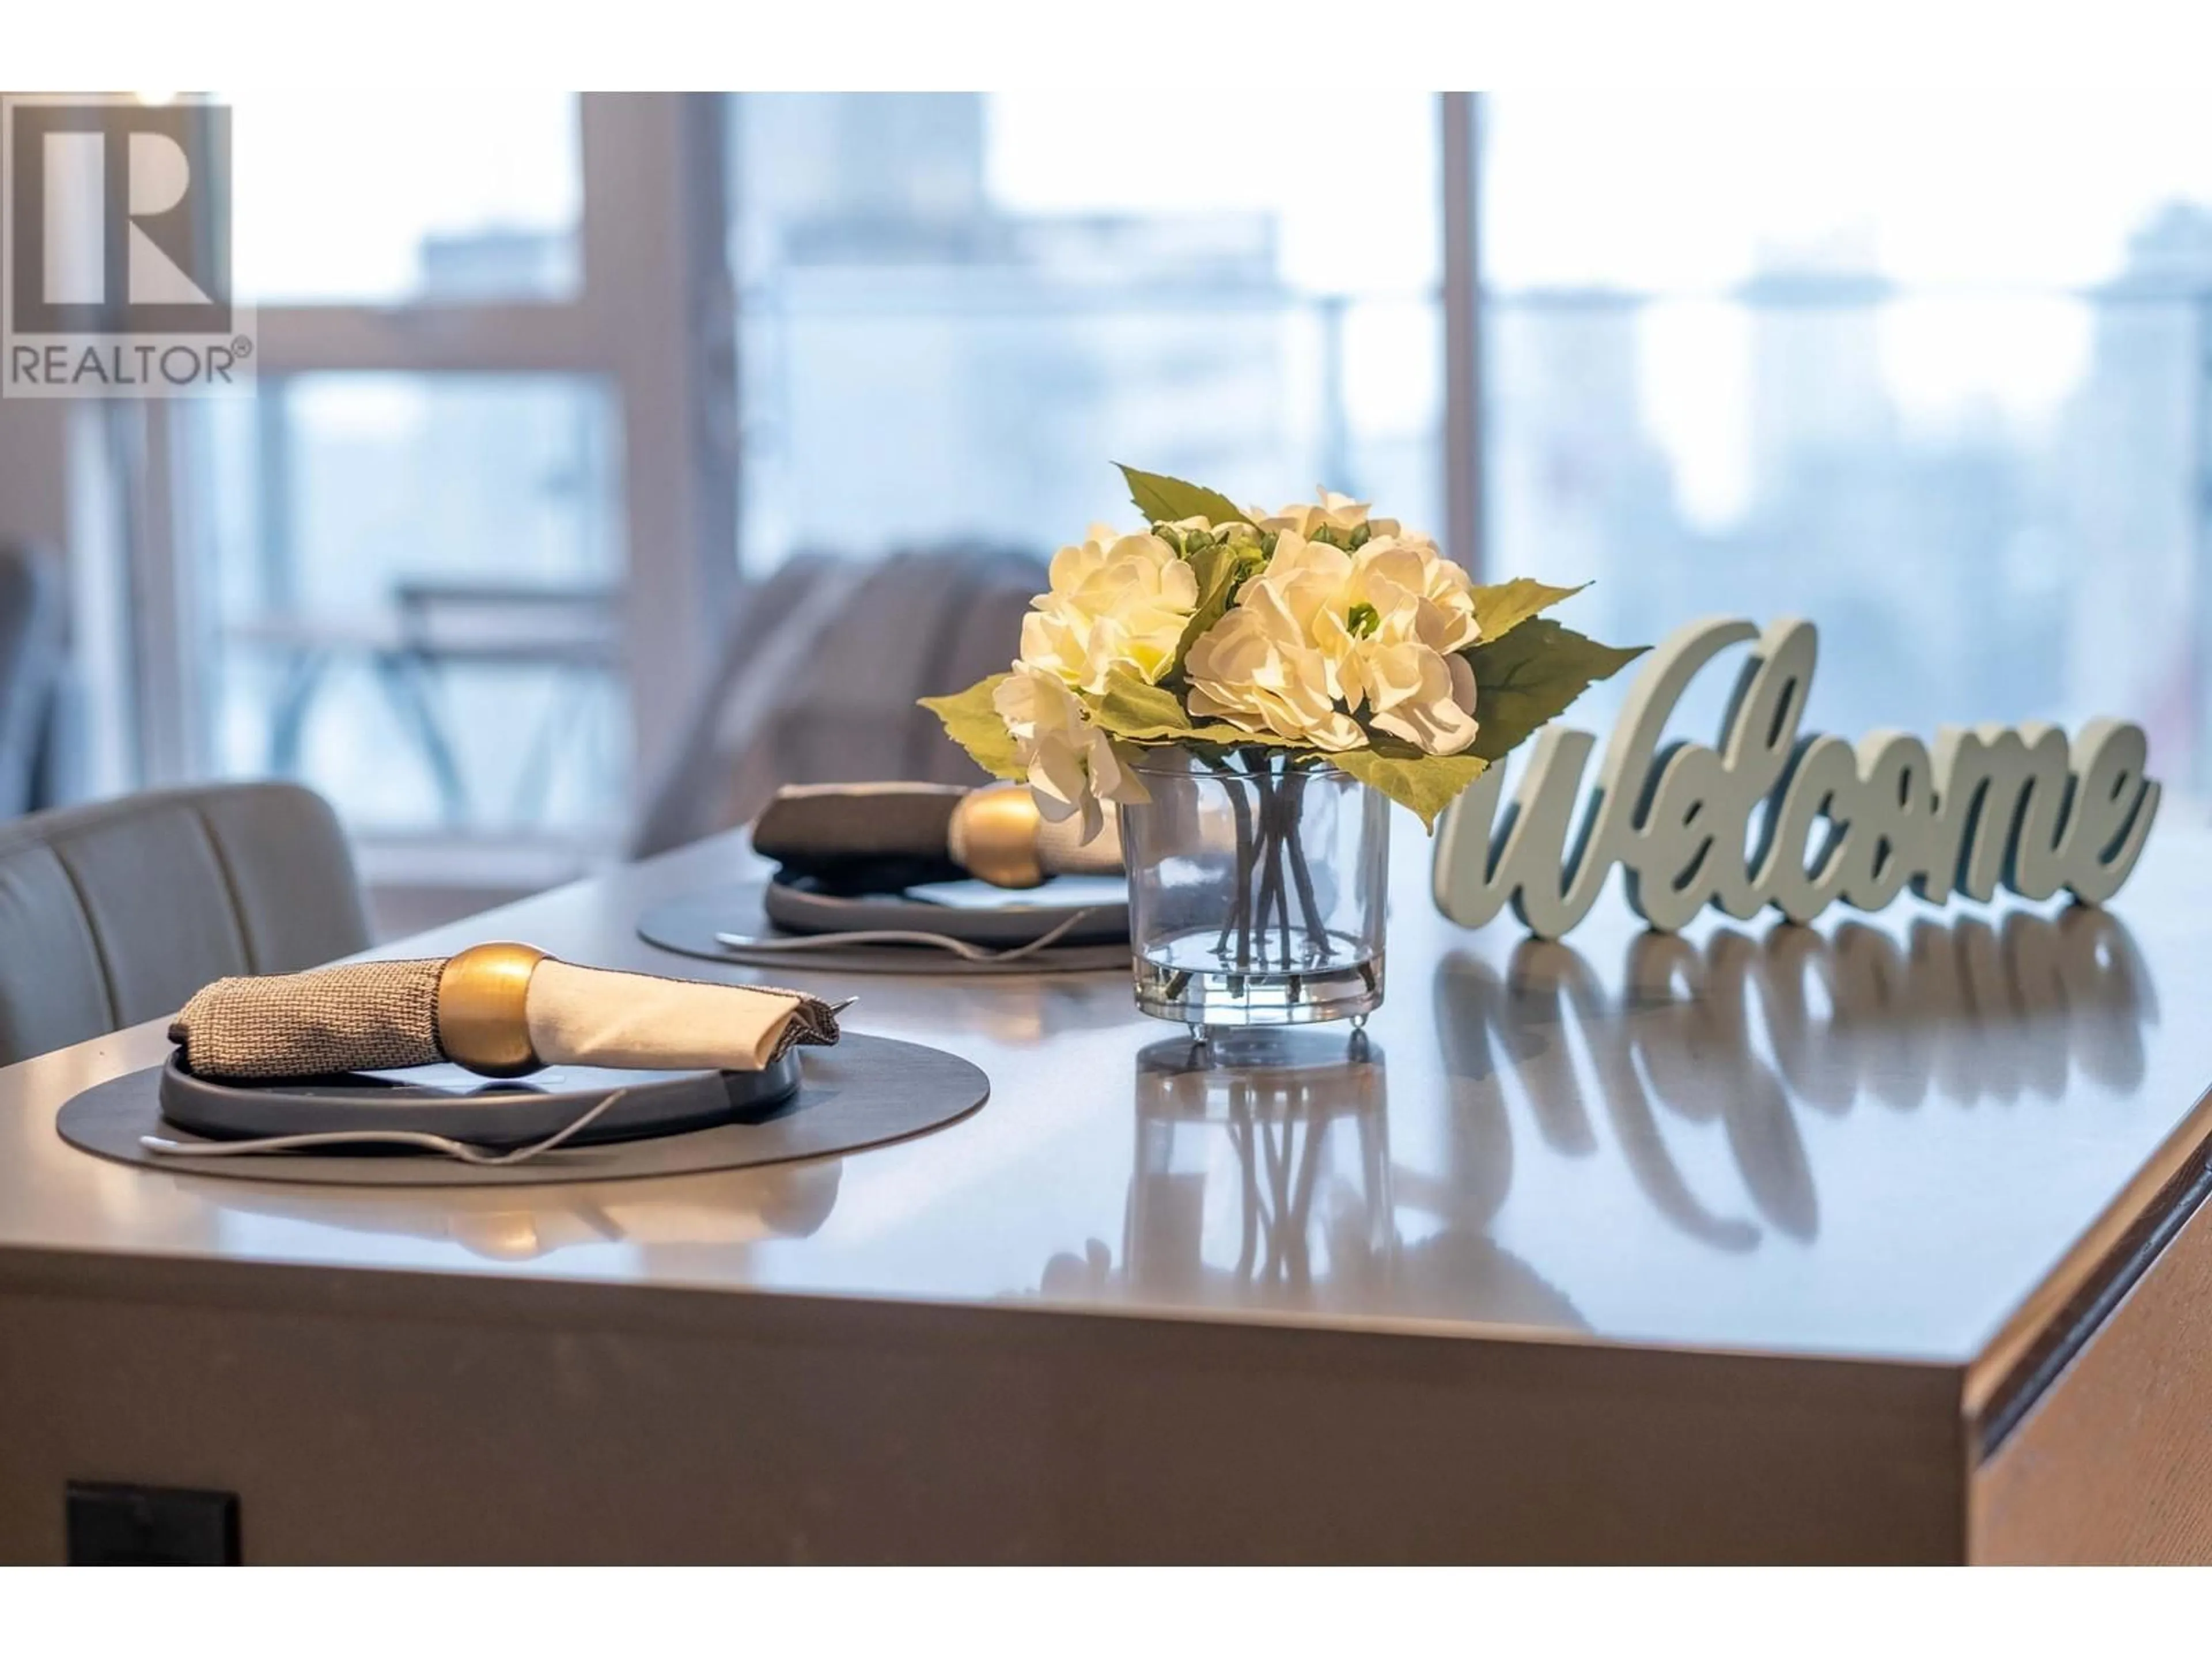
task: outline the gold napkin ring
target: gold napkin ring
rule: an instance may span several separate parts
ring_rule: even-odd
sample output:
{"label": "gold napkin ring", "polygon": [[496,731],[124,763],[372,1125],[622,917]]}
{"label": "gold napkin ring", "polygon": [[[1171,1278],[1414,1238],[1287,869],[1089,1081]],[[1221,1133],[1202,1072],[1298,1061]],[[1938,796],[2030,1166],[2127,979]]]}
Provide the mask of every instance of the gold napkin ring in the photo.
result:
{"label": "gold napkin ring", "polygon": [[544,1063],[532,1048],[526,1010],[527,990],[532,973],[546,953],[534,947],[510,941],[476,945],[452,957],[440,971],[437,996],[437,1028],[440,1047],[450,1060],[481,1075],[495,1078],[518,1077],[543,1068]]}
{"label": "gold napkin ring", "polygon": [[970,792],[956,805],[949,826],[949,849],[956,861],[978,878],[1001,888],[1024,889],[1041,885],[1047,877],[1036,852],[1041,814],[1028,787],[1015,786],[982,787]]}

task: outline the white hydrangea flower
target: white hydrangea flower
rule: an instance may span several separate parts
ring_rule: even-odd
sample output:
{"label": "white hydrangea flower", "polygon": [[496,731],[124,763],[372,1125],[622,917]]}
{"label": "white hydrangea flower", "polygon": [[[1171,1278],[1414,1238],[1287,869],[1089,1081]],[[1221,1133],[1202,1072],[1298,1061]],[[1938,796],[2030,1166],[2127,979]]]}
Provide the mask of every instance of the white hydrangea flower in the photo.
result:
{"label": "white hydrangea flower", "polygon": [[1353,556],[1354,582],[1362,588],[1361,597],[1387,617],[1402,603],[1410,605],[1412,635],[1431,650],[1446,654],[1461,651],[1480,641],[1480,630],[1475,617],[1470,579],[1464,569],[1444,557],[1428,538],[1394,532],[1375,534]]}
{"label": "white hydrangea flower", "polygon": [[1368,739],[1352,716],[1365,708],[1368,723],[1433,754],[1459,753],[1475,739],[1475,688],[1472,667],[1457,653],[1480,639],[1468,577],[1422,538],[1377,534],[1354,554],[1285,529],[1266,571],[1246,584],[1229,613],[1194,645],[1185,668],[1192,684],[1190,712],[1335,751],[1362,746]]}
{"label": "white hydrangea flower", "polygon": [[1248,582],[1228,612],[1194,643],[1185,662],[1189,712],[1199,719],[1223,719],[1246,730],[1335,752],[1364,746],[1367,737],[1338,705],[1343,691],[1333,664],[1316,646],[1280,587],[1268,585],[1263,576]]}
{"label": "white hydrangea flower", "polygon": [[1108,526],[1096,525],[1082,544],[1061,548],[1050,566],[1050,590],[1036,599],[1023,624],[1018,667],[1035,668],[1091,696],[1103,692],[1109,672],[1121,667],[1152,684],[1173,665],[1177,646],[1198,598],[1195,574],[1164,539],[1149,533],[1118,537]]}
{"label": "white hydrangea flower", "polygon": [[1019,665],[994,690],[992,702],[1011,732],[1041,814],[1055,823],[1080,814],[1085,842],[1094,838],[1103,826],[1103,801],[1139,805],[1150,799],[1140,781],[1126,764],[1107,733],[1088,723],[1085,706],[1063,679],[1051,672]]}
{"label": "white hydrangea flower", "polygon": [[1346,495],[1322,489],[1318,503],[1293,503],[1269,514],[1258,508],[1252,509],[1253,520],[1261,530],[1293,532],[1304,538],[1311,538],[1322,528],[1347,535],[1364,524],[1374,535],[1397,535],[1401,530],[1397,520],[1369,518],[1370,503],[1357,501]]}

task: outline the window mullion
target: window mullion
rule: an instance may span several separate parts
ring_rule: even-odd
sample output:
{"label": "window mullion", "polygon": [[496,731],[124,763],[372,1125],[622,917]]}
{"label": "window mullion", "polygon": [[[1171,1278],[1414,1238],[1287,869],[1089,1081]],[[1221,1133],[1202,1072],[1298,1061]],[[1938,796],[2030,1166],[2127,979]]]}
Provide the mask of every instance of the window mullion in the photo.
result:
{"label": "window mullion", "polygon": [[266,307],[258,313],[257,372],[266,377],[323,372],[408,373],[592,373],[608,369],[612,363],[587,304],[524,304],[513,305],[372,307],[334,306]]}
{"label": "window mullion", "polygon": [[1476,93],[1449,92],[1441,94],[1443,289],[1445,408],[1443,464],[1447,553],[1480,580],[1486,572],[1481,290],[1480,264],[1480,109]]}
{"label": "window mullion", "polygon": [[622,395],[627,525],[627,646],[638,775],[649,779],[661,766],[710,667],[712,647],[736,580],[736,454],[730,436],[735,394],[732,289],[727,267],[721,100],[693,94],[586,94],[582,98],[584,300]]}

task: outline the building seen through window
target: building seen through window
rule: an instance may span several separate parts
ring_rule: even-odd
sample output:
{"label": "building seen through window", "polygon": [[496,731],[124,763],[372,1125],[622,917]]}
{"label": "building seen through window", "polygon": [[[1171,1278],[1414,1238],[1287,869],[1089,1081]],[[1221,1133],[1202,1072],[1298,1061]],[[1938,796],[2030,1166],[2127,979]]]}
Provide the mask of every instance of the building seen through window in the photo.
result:
{"label": "building seen through window", "polygon": [[1439,495],[1440,366],[1436,109],[1427,95],[1380,96],[1359,126],[1308,140],[1176,119],[1176,97],[1138,98],[1111,123],[1066,119],[1065,100],[1009,94],[748,94],[732,107],[733,251],[741,301],[745,557],[765,566],[799,549],[866,553],[962,538],[1048,550],[1096,520],[1129,520],[1115,460],[1205,480],[1252,499],[1305,493],[1319,483],[1390,499],[1410,520],[1433,523]]}

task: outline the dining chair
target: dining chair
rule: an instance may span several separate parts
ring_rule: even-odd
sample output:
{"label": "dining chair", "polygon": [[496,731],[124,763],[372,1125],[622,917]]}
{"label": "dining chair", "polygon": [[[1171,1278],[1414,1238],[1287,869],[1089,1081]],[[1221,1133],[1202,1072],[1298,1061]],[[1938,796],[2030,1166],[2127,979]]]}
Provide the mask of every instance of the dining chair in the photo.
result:
{"label": "dining chair", "polygon": [[0,543],[0,820],[29,811],[37,802],[42,759],[55,718],[65,658],[64,588],[58,560],[39,549]]}
{"label": "dining chair", "polygon": [[204,984],[222,975],[295,971],[363,950],[370,942],[368,921],[349,846],[334,812],[318,793],[291,783],[258,781],[167,790],[30,815],[0,825],[0,1066],[173,1012]]}
{"label": "dining chair", "polygon": [[964,545],[903,552],[868,564],[821,556],[795,558],[742,593],[715,670],[641,817],[629,850],[645,856],[750,820],[782,784],[874,781],[984,783],[986,777],[916,699],[957,691],[1009,665],[1030,598],[1047,585],[1046,566],[1032,555],[989,546]]}

